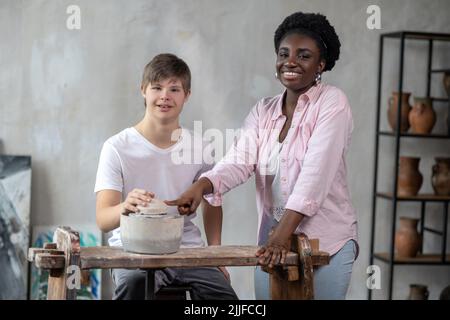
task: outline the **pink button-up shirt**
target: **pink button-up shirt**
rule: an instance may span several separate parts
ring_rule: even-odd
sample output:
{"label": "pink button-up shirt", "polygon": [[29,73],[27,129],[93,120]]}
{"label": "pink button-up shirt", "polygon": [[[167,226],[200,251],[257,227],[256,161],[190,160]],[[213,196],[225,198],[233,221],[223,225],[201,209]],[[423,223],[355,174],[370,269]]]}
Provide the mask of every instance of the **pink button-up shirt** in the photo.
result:
{"label": "pink button-up shirt", "polygon": [[[285,208],[301,213],[305,216],[294,233],[304,232],[309,238],[319,238],[320,249],[332,255],[339,251],[348,240],[357,240],[357,224],[355,211],[351,203],[346,177],[346,165],[345,158],[350,142],[353,125],[351,110],[345,94],[338,88],[324,84],[320,84],[310,88],[307,92],[300,96],[293,116],[292,122],[280,153],[281,194],[285,197]],[[205,197],[213,205],[221,205],[221,195],[247,181],[254,172],[256,182],[258,221],[258,238],[264,227],[264,222],[271,218],[271,184],[267,183],[267,170],[268,158],[272,145],[278,138],[286,119],[282,112],[282,103],[285,92],[274,97],[262,99],[256,104],[247,117],[241,133],[223,159],[211,170],[202,175],[212,182],[214,189],[214,197]]]}

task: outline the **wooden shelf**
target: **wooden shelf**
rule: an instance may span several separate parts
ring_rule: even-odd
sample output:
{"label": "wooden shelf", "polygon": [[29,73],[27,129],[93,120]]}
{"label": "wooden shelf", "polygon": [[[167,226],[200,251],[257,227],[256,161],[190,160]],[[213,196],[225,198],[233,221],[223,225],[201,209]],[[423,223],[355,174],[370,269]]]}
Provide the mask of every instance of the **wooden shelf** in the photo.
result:
{"label": "wooden shelf", "polygon": [[[441,261],[441,255],[437,254],[420,254],[413,258],[407,258],[394,256],[394,264],[418,264],[445,265],[450,264],[450,254],[446,254],[446,261],[444,262]],[[390,253],[374,253],[374,257],[385,262],[390,262]]]}
{"label": "wooden shelf", "polygon": [[[446,134],[424,134],[404,133],[400,133],[400,137],[405,137],[422,138],[441,139],[450,139],[450,135]],[[388,131],[380,131],[379,134],[381,135],[394,137],[396,136],[396,132]]]}
{"label": "wooden shelf", "polygon": [[417,31],[400,31],[402,32],[397,32],[385,33],[381,35],[382,37],[393,38],[401,38],[403,35],[406,39],[427,40],[449,41],[450,41],[450,37],[448,34],[440,33],[417,32],[415,32]]}
{"label": "wooden shelf", "polygon": [[[419,194],[416,196],[412,196],[408,197],[402,196],[398,196],[397,199],[399,201],[418,201],[439,202],[445,202],[450,201],[450,196],[440,196],[432,194]],[[376,196],[388,199],[393,199],[393,194],[389,192],[378,192]]]}
{"label": "wooden shelf", "polygon": [[441,73],[450,72],[450,69],[434,69],[429,71],[431,72],[429,73]]}
{"label": "wooden shelf", "polygon": [[433,97],[429,98],[433,101],[445,102],[449,102],[450,100],[449,98]]}

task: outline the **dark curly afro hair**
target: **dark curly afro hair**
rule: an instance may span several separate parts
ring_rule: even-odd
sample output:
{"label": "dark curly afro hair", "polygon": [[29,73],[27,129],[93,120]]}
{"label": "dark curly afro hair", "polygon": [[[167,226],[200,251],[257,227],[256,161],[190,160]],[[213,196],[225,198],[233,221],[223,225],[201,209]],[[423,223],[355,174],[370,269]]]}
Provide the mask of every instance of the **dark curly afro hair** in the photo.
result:
{"label": "dark curly afro hair", "polygon": [[321,58],[326,61],[326,65],[323,71],[327,71],[332,69],[339,58],[341,44],[333,26],[332,27],[325,16],[320,14],[310,13],[296,12],[285,18],[283,22],[280,24],[275,32],[274,41],[276,53],[278,52],[281,41],[288,35],[294,33],[299,33],[309,36],[315,40],[320,50]]}

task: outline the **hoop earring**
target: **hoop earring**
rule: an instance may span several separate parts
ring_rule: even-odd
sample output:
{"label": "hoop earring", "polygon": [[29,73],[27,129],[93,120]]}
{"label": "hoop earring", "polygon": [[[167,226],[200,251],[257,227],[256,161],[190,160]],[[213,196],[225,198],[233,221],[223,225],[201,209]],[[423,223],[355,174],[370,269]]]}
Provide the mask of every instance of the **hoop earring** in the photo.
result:
{"label": "hoop earring", "polygon": [[275,78],[278,79],[278,74],[279,73],[275,72]]}
{"label": "hoop earring", "polygon": [[321,82],[321,73],[317,73],[315,78],[315,82],[316,84],[320,84]]}

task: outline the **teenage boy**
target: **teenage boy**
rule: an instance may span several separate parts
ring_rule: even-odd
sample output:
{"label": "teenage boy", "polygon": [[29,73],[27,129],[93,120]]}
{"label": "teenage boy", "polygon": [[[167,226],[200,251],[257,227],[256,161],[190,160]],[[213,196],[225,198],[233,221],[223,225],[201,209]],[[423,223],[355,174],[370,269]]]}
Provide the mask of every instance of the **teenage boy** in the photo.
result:
{"label": "teenage boy", "polygon": [[[96,223],[103,232],[113,232],[108,245],[121,247],[120,228],[120,214],[138,211],[137,206],[145,206],[155,197],[161,199],[175,199],[205,172],[211,169],[212,165],[203,160],[204,151],[202,138],[179,126],[179,116],[190,95],[191,74],[188,66],[183,60],[172,54],[161,54],[154,57],[145,67],[141,87],[141,91],[145,101],[145,117],[133,127],[127,128],[110,138],[104,143],[100,157],[95,187],[96,199]],[[163,287],[170,285],[188,285],[192,287],[191,299],[238,299],[230,284],[229,275],[225,268],[219,268],[168,268],[155,271],[155,294]],[[114,299],[145,299],[145,270],[113,269],[112,274],[115,288]],[[209,245],[221,245],[222,208],[212,206],[204,201],[203,217],[206,236]],[[204,247],[199,228],[192,221],[193,215],[185,218],[181,247]],[[183,154],[183,159],[191,159],[191,163],[180,163],[173,154]],[[176,212],[177,207],[169,207],[169,213]],[[201,158],[201,164],[192,160]]]}

